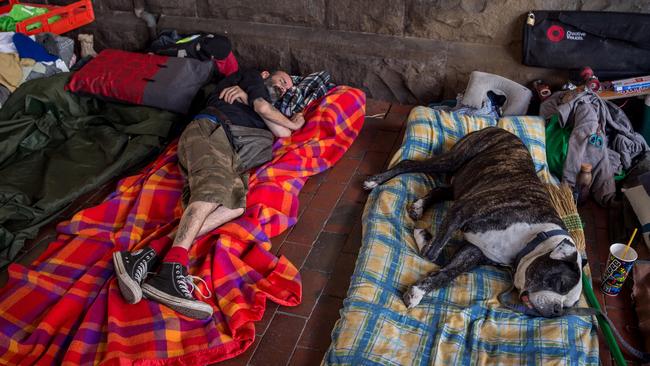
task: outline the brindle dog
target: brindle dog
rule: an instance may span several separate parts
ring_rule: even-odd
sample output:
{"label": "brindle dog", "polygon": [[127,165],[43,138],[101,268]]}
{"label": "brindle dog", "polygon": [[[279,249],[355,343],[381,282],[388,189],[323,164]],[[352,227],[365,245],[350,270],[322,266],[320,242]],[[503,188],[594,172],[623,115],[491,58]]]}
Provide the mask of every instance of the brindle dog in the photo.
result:
{"label": "brindle dog", "polygon": [[483,264],[511,265],[515,268],[514,284],[519,290],[523,301],[544,316],[560,316],[565,307],[573,306],[579,298],[581,290],[581,258],[562,221],[551,203],[549,193],[537,175],[529,151],[518,137],[500,128],[490,127],[469,134],[456,143],[450,151],[423,161],[403,161],[388,171],[368,178],[364,183],[364,188],[371,189],[400,174],[418,172],[430,175],[445,173],[452,175],[451,186],[434,188],[429,194],[413,203],[407,212],[415,220],[420,219],[424,210],[437,201],[454,199],[434,237],[425,230],[415,230],[414,235],[422,255],[431,260],[436,260],[457,230],[462,231],[465,240],[448,264],[410,287],[403,297],[408,308],[416,306],[424,295],[435,289],[446,285],[459,275]]}

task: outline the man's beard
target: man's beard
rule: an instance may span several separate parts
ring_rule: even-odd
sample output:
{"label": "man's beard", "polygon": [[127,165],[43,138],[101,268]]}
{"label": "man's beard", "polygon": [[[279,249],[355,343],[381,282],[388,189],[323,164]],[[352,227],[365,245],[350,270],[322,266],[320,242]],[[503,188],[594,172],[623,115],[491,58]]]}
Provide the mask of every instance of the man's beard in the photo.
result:
{"label": "man's beard", "polygon": [[278,100],[279,100],[281,96],[279,91],[272,85],[273,81],[269,78],[267,79],[266,79],[264,83],[270,96],[271,102],[273,104]]}

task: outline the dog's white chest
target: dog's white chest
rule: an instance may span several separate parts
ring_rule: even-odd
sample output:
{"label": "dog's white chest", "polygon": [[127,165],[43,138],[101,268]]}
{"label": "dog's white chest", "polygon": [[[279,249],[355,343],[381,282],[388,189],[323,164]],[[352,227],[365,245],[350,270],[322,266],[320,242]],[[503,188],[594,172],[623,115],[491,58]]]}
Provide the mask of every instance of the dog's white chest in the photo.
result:
{"label": "dog's white chest", "polygon": [[480,248],[484,255],[491,260],[498,263],[506,265],[513,263],[518,253],[521,252],[528,242],[534,238],[539,232],[558,229],[558,225],[549,223],[541,224],[515,223],[503,230],[491,230],[483,232],[465,232],[463,233],[466,240]]}

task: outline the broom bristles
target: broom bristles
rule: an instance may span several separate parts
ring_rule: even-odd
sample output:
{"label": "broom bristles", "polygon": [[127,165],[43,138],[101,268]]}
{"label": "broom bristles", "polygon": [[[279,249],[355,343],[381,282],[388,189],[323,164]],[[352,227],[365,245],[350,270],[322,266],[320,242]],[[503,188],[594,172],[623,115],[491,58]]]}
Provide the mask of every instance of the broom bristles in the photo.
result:
{"label": "broom bristles", "polygon": [[[586,250],[586,245],[584,233],[580,220],[578,210],[573,197],[573,192],[570,186],[566,184],[555,185],[553,184],[546,184],[547,188],[549,192],[552,204],[558,213],[560,217],[564,220],[568,230],[578,249],[583,252]],[[574,226],[569,223],[573,221],[575,221]]]}

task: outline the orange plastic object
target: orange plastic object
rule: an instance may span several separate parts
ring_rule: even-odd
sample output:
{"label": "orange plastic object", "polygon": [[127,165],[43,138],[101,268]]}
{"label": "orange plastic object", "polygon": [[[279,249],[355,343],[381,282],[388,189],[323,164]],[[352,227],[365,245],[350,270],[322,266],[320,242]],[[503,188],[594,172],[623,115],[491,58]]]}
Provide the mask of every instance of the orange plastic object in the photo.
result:
{"label": "orange plastic object", "polygon": [[[14,4],[19,4],[50,9],[48,13],[18,22],[16,25],[16,32],[23,33],[29,35],[45,32],[49,32],[57,34],[61,34],[93,22],[95,18],[91,0],[81,0],[65,6],[58,6],[38,4],[24,3],[17,0],[0,0],[0,4],[7,4],[5,5],[0,5],[0,14],[8,13]],[[40,22],[40,26],[28,31],[27,28],[34,24]],[[56,16],[60,16],[60,19],[50,24],[48,20]]]}

